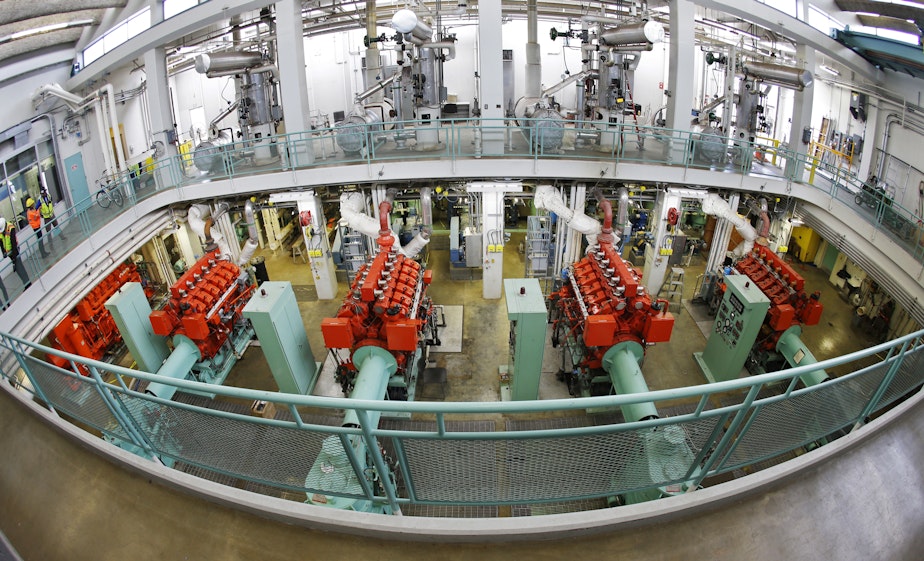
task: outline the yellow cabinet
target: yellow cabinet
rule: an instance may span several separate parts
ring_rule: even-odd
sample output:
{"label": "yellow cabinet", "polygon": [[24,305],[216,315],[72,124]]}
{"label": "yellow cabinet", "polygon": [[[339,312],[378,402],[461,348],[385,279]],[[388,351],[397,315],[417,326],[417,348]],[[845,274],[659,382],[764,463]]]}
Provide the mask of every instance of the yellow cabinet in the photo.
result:
{"label": "yellow cabinet", "polygon": [[814,260],[820,244],[821,238],[815,231],[808,227],[803,226],[793,227],[789,246],[792,252],[800,262],[810,262]]}

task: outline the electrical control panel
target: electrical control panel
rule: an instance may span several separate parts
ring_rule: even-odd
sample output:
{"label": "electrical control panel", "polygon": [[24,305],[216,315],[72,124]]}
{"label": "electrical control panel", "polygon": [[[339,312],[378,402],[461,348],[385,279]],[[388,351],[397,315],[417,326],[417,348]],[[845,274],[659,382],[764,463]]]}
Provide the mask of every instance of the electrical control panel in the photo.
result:
{"label": "electrical control panel", "polygon": [[738,378],[762,325],[771,301],[748,276],[735,274],[725,277],[726,291],[717,312],[709,337],[706,348],[702,353],[693,353],[709,382],[723,381]]}

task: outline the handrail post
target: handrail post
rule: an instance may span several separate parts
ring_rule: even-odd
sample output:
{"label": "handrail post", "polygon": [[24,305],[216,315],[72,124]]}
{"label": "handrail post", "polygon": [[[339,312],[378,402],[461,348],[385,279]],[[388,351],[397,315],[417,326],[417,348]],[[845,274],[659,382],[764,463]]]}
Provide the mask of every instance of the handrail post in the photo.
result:
{"label": "handrail post", "polygon": [[396,490],[389,476],[390,472],[381,453],[378,443],[369,424],[369,416],[367,411],[362,409],[355,409],[367,448],[368,453],[371,455],[375,467],[379,474],[381,483],[386,495],[388,502],[393,514],[400,516],[402,514],[398,503]]}

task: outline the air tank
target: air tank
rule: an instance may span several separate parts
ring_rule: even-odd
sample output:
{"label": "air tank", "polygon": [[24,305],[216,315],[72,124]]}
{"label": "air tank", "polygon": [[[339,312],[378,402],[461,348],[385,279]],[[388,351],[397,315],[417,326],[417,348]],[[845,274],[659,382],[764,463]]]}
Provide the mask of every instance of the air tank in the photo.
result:
{"label": "air tank", "polygon": [[663,26],[658,22],[649,20],[631,24],[623,25],[611,30],[607,30],[600,35],[600,39],[605,45],[612,46],[661,42],[664,38],[665,34]]}
{"label": "air tank", "polygon": [[201,54],[196,56],[195,61],[195,67],[197,71],[202,74],[217,72],[245,71],[248,68],[252,68],[263,65],[262,54],[254,52],[216,52],[218,53]]}
{"label": "air tank", "polygon": [[517,124],[527,136],[530,142],[542,150],[556,150],[561,148],[564,134],[564,120],[558,112],[546,106],[544,102],[536,98],[521,97],[517,102],[514,109],[514,113],[517,119]]}
{"label": "air tank", "polygon": [[384,120],[390,117],[394,105],[386,99],[381,102],[365,106],[357,104],[349,116],[341,123],[336,126],[335,133],[338,146],[346,153],[352,154],[360,152],[366,147],[368,139],[374,138],[385,130]]}
{"label": "air tank", "polygon": [[224,155],[228,147],[234,142],[231,133],[225,130],[220,132],[216,137],[209,139],[198,144],[193,153],[193,162],[198,169],[205,172],[217,172],[222,170],[223,166]]}
{"label": "air tank", "polygon": [[392,18],[391,25],[398,31],[404,34],[406,39],[414,44],[419,45],[431,38],[433,34],[432,28],[425,23],[419,20],[418,16],[412,11],[408,9],[401,9],[396,12]]}
{"label": "air tank", "polygon": [[811,72],[805,69],[755,61],[748,61],[742,64],[741,69],[745,76],[759,79],[768,83],[801,90],[805,87],[811,86],[813,82],[813,77]]}

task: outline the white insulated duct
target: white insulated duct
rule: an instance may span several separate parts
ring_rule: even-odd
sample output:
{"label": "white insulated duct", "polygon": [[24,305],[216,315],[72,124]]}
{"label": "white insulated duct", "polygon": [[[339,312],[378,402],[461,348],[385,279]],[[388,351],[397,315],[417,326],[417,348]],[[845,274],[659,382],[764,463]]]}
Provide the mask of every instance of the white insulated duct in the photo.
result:
{"label": "white insulated duct", "polygon": [[245,223],[248,229],[249,237],[245,243],[237,262],[238,267],[244,267],[250,260],[258,247],[258,237],[253,202],[249,200],[245,203],[244,217],[245,215]]}
{"label": "white insulated duct", "polygon": [[406,40],[416,45],[419,45],[429,40],[433,34],[432,28],[420,20],[416,14],[410,9],[401,9],[396,12],[392,18],[391,23],[392,27],[399,32],[404,34]]}
{"label": "white insulated duct", "polygon": [[554,187],[550,185],[537,185],[534,194],[534,204],[537,208],[547,210],[556,214],[571,228],[585,235],[590,247],[597,246],[597,236],[602,232],[602,226],[598,221],[582,213],[575,212],[568,206]]}
{"label": "white insulated duct", "polygon": [[190,228],[201,238],[207,240],[211,239],[219,248],[220,254],[223,259],[229,260],[232,254],[227,241],[224,237],[217,229],[212,230],[211,226],[212,222],[210,209],[207,205],[195,204],[190,207],[187,213],[187,218]]}
{"label": "white insulated duct", "polygon": [[[349,227],[373,239],[377,239],[381,229],[379,220],[365,214],[365,198],[361,192],[347,192],[340,195],[340,214]],[[420,232],[406,247],[402,247],[395,231],[391,228],[390,232],[394,242],[392,246],[397,252],[411,258],[416,257],[425,245],[429,242],[430,234],[426,229]]]}
{"label": "white insulated duct", "polygon": [[702,200],[702,209],[705,214],[714,216],[718,218],[724,218],[730,222],[744,239],[732,252],[733,256],[738,259],[750,253],[758,236],[757,232],[744,217],[740,216],[736,211],[731,208],[727,202],[718,195],[713,193],[708,193]]}

